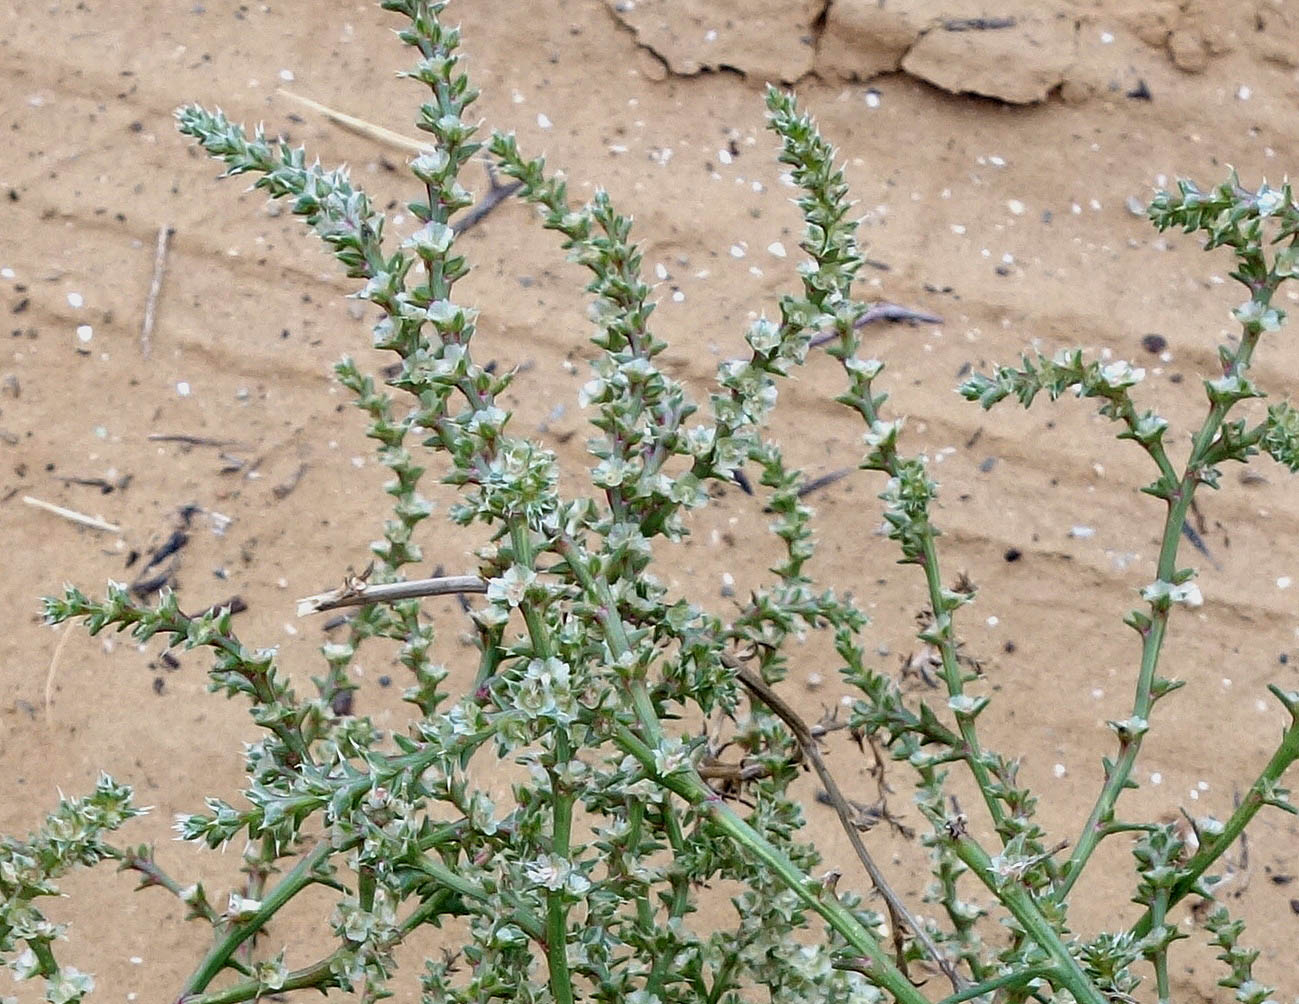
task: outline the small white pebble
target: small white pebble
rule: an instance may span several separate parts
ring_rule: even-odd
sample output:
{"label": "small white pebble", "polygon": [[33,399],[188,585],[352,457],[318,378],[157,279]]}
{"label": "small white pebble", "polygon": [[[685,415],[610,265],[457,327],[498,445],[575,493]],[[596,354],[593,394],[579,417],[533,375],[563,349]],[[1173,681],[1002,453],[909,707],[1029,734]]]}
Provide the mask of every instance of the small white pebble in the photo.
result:
{"label": "small white pebble", "polygon": [[1232,685],[1232,679],[1224,677],[1221,681],[1223,688],[1230,688]]}
{"label": "small white pebble", "polygon": [[1065,777],[1067,773],[1067,769],[1063,763],[1056,763],[1053,768],[1053,773],[1056,778],[1061,778]]}
{"label": "small white pebble", "polygon": [[728,598],[735,596],[735,580],[733,575],[728,572],[724,572],[721,577],[721,595]]}
{"label": "small white pebble", "polygon": [[1209,784],[1203,780],[1198,781],[1196,786],[1199,791],[1209,791]]}
{"label": "small white pebble", "polygon": [[1102,31],[1100,34],[1100,41],[1104,44],[1109,44],[1113,43],[1115,35],[1107,31]]}
{"label": "small white pebble", "polygon": [[552,128],[553,122],[543,113],[539,113],[536,120],[539,128],[544,129],[548,129]]}
{"label": "small white pebble", "polygon": [[1069,536],[1076,539],[1088,539],[1094,536],[1096,532],[1094,528],[1083,525],[1075,525],[1069,529]]}
{"label": "small white pebble", "polygon": [[283,589],[288,589],[288,583],[287,578],[281,577],[276,580],[277,587]]}
{"label": "small white pebble", "polygon": [[668,277],[668,271],[665,265],[660,262],[655,265],[655,274],[659,280],[666,280]]}
{"label": "small white pebble", "polygon": [[966,228],[964,225],[956,224],[951,225],[951,230],[954,234],[961,235],[966,234]]}
{"label": "small white pebble", "polygon": [[716,30],[711,29],[706,32],[704,38],[705,42],[712,43],[717,39],[718,35]]}
{"label": "small white pebble", "polygon": [[1102,207],[1100,201],[1094,198],[1089,201],[1090,208],[1094,211],[1100,211]]}
{"label": "small white pebble", "polygon": [[672,295],[673,302],[678,303],[684,302],[685,298],[685,294],[681,291],[677,289]]}
{"label": "small white pebble", "polygon": [[1241,101],[1248,101],[1253,93],[1250,87],[1242,84],[1238,89],[1235,96]]}
{"label": "small white pebble", "polygon": [[356,468],[361,468],[365,466],[365,456],[353,456],[350,460],[351,464]]}
{"label": "small white pebble", "polygon": [[997,155],[990,155],[987,159],[990,164],[997,167],[1004,167],[1006,163],[1005,159]]}
{"label": "small white pebble", "polygon": [[732,163],[732,156],[728,150],[723,149],[718,151],[718,160],[724,165],[728,165]]}
{"label": "small white pebble", "polygon": [[733,244],[730,248],[730,253],[732,257],[739,259],[744,257],[746,253],[746,249],[739,244]]}
{"label": "small white pebble", "polygon": [[1199,793],[1196,789],[1191,789],[1188,793],[1190,800],[1199,800]]}
{"label": "small white pebble", "polygon": [[9,280],[16,278],[16,272],[11,267],[0,268],[0,277]]}
{"label": "small white pebble", "polygon": [[1279,589],[1287,589],[1291,586],[1292,582],[1291,578],[1288,576],[1281,576],[1276,579],[1276,584]]}
{"label": "small white pebble", "polygon": [[290,635],[297,635],[298,631],[297,627],[291,623],[287,622],[284,625],[285,632]]}
{"label": "small white pebble", "polygon": [[1082,213],[1082,207],[1078,203],[1074,202],[1075,203],[1071,203],[1071,211],[1074,215],[1078,215]]}
{"label": "small white pebble", "polygon": [[1024,203],[1017,199],[1012,199],[1007,202],[1007,206],[1011,213],[1018,216],[1023,215],[1026,211],[1026,207]]}
{"label": "small white pebble", "polygon": [[986,623],[988,627],[994,627],[998,626],[999,622],[999,617],[993,615],[986,618]]}
{"label": "small white pebble", "polygon": [[1157,771],[1150,774],[1150,781],[1152,785],[1160,785],[1163,779],[1162,774]]}
{"label": "small white pebble", "polygon": [[1104,693],[1103,689],[1099,688],[1093,688],[1091,692],[1091,696],[1096,700],[1100,700],[1104,697]]}
{"label": "small white pebble", "polygon": [[179,396],[184,397],[190,396],[191,392],[191,385],[186,381],[179,381],[176,385],[176,390]]}
{"label": "small white pebble", "polygon": [[869,108],[878,108],[881,103],[880,93],[874,89],[866,90],[865,97],[865,102]]}
{"label": "small white pebble", "polygon": [[1001,260],[1003,264],[1009,265],[1013,264],[1015,260],[1013,254],[1007,252],[1003,254]]}
{"label": "small white pebble", "polygon": [[141,965],[144,961],[142,957],[136,956],[132,956],[129,958],[129,962],[134,965]]}
{"label": "small white pebble", "polygon": [[1256,708],[1260,713],[1264,713],[1268,711],[1268,703],[1261,699],[1257,699],[1255,703]]}
{"label": "small white pebble", "polygon": [[775,257],[782,259],[786,257],[787,253],[782,243],[777,240],[767,246],[767,251]]}
{"label": "small white pebble", "polygon": [[295,73],[291,70],[286,68],[279,71],[279,76],[282,81],[287,82],[291,82],[295,80]]}
{"label": "small white pebble", "polygon": [[74,308],[79,308],[83,306],[84,302],[83,296],[78,292],[69,292],[67,295],[67,301],[70,306]]}
{"label": "small white pebble", "polygon": [[750,266],[749,271],[750,274],[756,277],[762,277],[763,273],[759,267],[755,266]]}
{"label": "small white pebble", "polygon": [[90,342],[93,337],[93,329],[91,325],[83,324],[76,327],[76,333],[78,340],[84,344]]}
{"label": "small white pebble", "polygon": [[811,672],[807,675],[806,682],[806,686],[810,689],[816,690],[823,685],[824,679],[820,673],[816,672]]}

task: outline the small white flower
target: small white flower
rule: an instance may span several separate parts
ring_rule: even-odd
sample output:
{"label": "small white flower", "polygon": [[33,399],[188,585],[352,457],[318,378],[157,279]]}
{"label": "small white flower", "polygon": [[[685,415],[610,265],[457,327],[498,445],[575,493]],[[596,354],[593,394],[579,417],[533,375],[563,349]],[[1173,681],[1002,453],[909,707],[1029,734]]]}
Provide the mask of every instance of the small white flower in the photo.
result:
{"label": "small white flower", "polygon": [[1109,387],[1113,389],[1120,389],[1135,385],[1144,379],[1145,373],[1144,368],[1134,367],[1126,360],[1119,360],[1102,367],[1100,372],[1101,380]]}
{"label": "small white flower", "polygon": [[503,603],[510,607],[518,607],[525,597],[528,589],[537,579],[535,571],[518,566],[513,566],[500,577],[489,579],[486,596],[494,603]]}
{"label": "small white flower", "polygon": [[237,922],[246,921],[256,914],[262,907],[261,901],[244,897],[231,891],[226,913],[226,917]]}
{"label": "small white flower", "polygon": [[564,887],[572,870],[572,864],[565,859],[552,853],[538,858],[525,864],[524,871],[527,878],[536,884],[550,891],[558,891]]}

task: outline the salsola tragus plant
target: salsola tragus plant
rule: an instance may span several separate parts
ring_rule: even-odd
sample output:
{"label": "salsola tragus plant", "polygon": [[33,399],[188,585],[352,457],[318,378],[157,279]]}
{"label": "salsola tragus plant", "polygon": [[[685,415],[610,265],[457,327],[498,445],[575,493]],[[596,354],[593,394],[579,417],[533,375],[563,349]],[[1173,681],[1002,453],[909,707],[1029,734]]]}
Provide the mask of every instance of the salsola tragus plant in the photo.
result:
{"label": "salsola tragus plant", "polygon": [[[649,327],[653,306],[628,221],[601,192],[587,206],[569,203],[563,182],[497,132],[485,150],[590,276],[595,371],[581,393],[594,427],[588,497],[561,496],[554,453],[513,434],[501,397],[514,375],[492,373],[473,358],[476,312],[454,295],[469,266],[456,249],[456,215],[473,203],[458,177],[485,148],[466,112],[477,95],[459,66],[459,31],[442,23],[443,2],[385,0],[418,58],[408,76],[429,89],[417,123],[432,140],[409,165],[423,192],[408,206],[421,225],[398,241],[385,234],[385,218],[346,175],[196,106],[178,112],[180,131],[305,219],[380,313],[374,345],[396,354],[397,372],[381,385],[347,359],[336,370],[368,418],[394,501],[370,572],[306,608],[354,607],[347,641],[326,644],[314,695],[298,695],[268,649],[249,648],[233,635],[228,610],[190,618],[171,595],[147,609],[116,584],[98,601],[73,588],[46,602],[47,617],[213,651],[212,689],[247,698],[262,738],[247,748],[248,786],[234,803],[215,796],[176,824],[182,838],[211,847],[244,844],[249,881],[222,900],[161,870],[148,847],[113,844],[109,836],[136,813],[129,788],[105,777],[92,797],[64,801],[33,837],[0,844],[0,952],[18,979],[41,977],[54,1004],[82,1000],[93,981],[53,953],[61,931],[35,905],[73,865],[112,861],[179,897],[215,937],[174,999],[185,1004],[222,1004],[309,989],[384,998],[400,944],[419,928],[447,923],[445,954],[423,960],[424,1001],[620,1002],[893,1001],[1169,1000],[1174,908],[1187,897],[1212,898],[1212,867],[1264,805],[1294,811],[1280,778],[1299,754],[1299,694],[1273,689],[1287,717],[1277,749],[1228,820],[1195,819],[1193,831],[1128,819],[1118,808],[1159,701],[1183,684],[1158,672],[1173,609],[1201,601],[1191,571],[1177,564],[1183,521],[1199,486],[1217,487],[1220,466],[1261,452],[1299,469],[1299,412],[1277,403],[1258,422],[1229,417],[1241,401],[1261,395],[1246,375],[1258,342],[1284,320],[1271,299],[1299,262],[1299,212],[1288,186],[1247,191],[1233,178],[1207,194],[1186,183],[1150,207],[1157,227],[1180,226],[1230,248],[1250,297],[1237,311],[1241,340],[1221,348],[1222,374],[1204,382],[1210,407],[1180,464],[1165,445],[1168,422],[1133,402],[1142,371],[1070,351],[968,378],[960,392],[987,408],[1012,395],[1027,407],[1039,393],[1091,396],[1159,468],[1147,491],[1168,505],[1155,578],[1126,620],[1142,641],[1131,715],[1110,723],[1118,741],[1090,816],[1062,840],[1043,831],[1014,759],[983,747],[977,727],[989,697],[958,654],[957,612],[975,598],[967,581],[944,582],[930,510],[937,491],[924,456],[908,455],[878,385],[883,363],[860,356],[859,328],[869,308],[850,293],[861,262],[845,183],[830,147],[786,93],[767,91],[768,122],[802,197],[801,290],[747,330],[748,356],[723,363],[706,413],[655,362],[665,346]],[[865,618],[844,593],[818,588],[805,571],[815,543],[799,477],[764,431],[781,379],[802,363],[814,339],[842,364],[842,401],[865,425],[864,469],[880,473],[887,531],[928,587],[920,638],[935,651],[946,702],[918,702],[865,660]],[[652,573],[717,485],[745,484],[755,471],[784,555],[729,619],[669,591]],[[847,799],[826,767],[819,743],[840,726],[913,770],[933,875],[926,910],[897,896],[860,838],[872,815]],[[789,638],[809,630],[829,631],[844,679],[859,692],[848,722],[805,723],[778,694]],[[1069,899],[1100,841],[1122,834],[1133,840],[1134,896],[1146,911],[1131,928],[1081,935],[1068,926]],[[382,735],[368,719],[337,712],[359,646],[374,637],[395,640],[410,677],[407,730]],[[433,510],[418,491],[427,466],[460,491],[451,520],[486,527],[476,569],[446,579],[409,578],[423,559],[416,530]],[[286,904],[310,887],[332,890],[334,944],[303,966],[252,943]],[[818,773],[870,881],[843,880],[809,843],[790,783],[808,766]],[[421,595],[471,593],[477,660],[470,686],[453,696]],[[1239,1002],[1260,1004],[1271,991],[1254,980],[1239,924],[1220,910],[1206,924]],[[706,930],[694,912],[709,882],[738,887],[729,926]],[[966,771],[982,796],[969,818],[954,808],[946,785],[951,771]],[[508,804],[495,805],[483,780],[500,761],[520,771]]]}

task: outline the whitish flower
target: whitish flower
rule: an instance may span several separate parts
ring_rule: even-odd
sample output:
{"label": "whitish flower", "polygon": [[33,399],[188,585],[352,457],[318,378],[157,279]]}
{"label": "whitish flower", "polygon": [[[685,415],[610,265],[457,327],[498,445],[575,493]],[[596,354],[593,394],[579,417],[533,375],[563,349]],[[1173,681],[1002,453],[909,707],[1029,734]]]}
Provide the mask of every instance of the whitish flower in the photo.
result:
{"label": "whitish flower", "polygon": [[1144,379],[1145,373],[1144,368],[1134,368],[1128,361],[1120,360],[1108,364],[1101,368],[1100,375],[1101,380],[1104,384],[1112,389],[1121,389],[1135,385]]}
{"label": "whitish flower", "polygon": [[502,603],[512,608],[519,606],[525,598],[527,591],[537,578],[535,571],[517,566],[512,566],[501,577],[489,579],[486,595],[492,603]]}
{"label": "whitish flower", "polygon": [[231,891],[226,913],[226,917],[237,922],[247,921],[261,909],[262,905],[261,901],[244,897]]}
{"label": "whitish flower", "polygon": [[405,240],[402,244],[403,249],[414,249],[422,255],[444,255],[451,245],[454,239],[454,233],[452,228],[441,222],[435,220],[428,223]]}
{"label": "whitish flower", "polygon": [[1194,582],[1188,582],[1177,585],[1161,580],[1157,580],[1143,588],[1140,595],[1144,599],[1149,602],[1154,603],[1165,600],[1170,603],[1181,603],[1191,608],[1197,608],[1203,604],[1203,598],[1199,588]]}
{"label": "whitish flower", "polygon": [[570,861],[552,853],[538,858],[525,864],[524,871],[527,878],[536,884],[550,891],[557,891],[564,888],[569,877],[573,870]]}
{"label": "whitish flower", "polygon": [[778,326],[765,317],[761,317],[750,326],[745,339],[757,354],[769,355],[780,346],[780,334]]}
{"label": "whitish flower", "polygon": [[662,744],[654,752],[655,771],[662,777],[678,772],[686,771],[690,765],[689,752],[679,737],[672,736],[665,739]]}
{"label": "whitish flower", "polygon": [[57,976],[46,985],[46,1000],[52,1004],[72,1004],[90,993],[94,987],[94,980],[90,974],[82,972],[71,966],[67,966],[60,969]]}

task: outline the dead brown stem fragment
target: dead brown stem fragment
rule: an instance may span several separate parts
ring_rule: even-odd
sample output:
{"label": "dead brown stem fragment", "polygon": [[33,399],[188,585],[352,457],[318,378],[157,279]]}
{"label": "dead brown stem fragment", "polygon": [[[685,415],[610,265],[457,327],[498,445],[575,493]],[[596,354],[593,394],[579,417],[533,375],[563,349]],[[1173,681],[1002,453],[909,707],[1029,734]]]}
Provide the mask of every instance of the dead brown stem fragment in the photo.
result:
{"label": "dead brown stem fragment", "polygon": [[854,850],[888,908],[900,970],[906,971],[902,940],[902,927],[910,930],[927,955],[942,971],[958,993],[965,983],[893,889],[861,841],[855,813],[825,763],[813,732],[795,711],[759,677],[732,656],[723,655],[723,663],[735,671],[738,681],[758,700],[764,704],[783,721],[793,734],[807,760],[814,768],[836,812]]}
{"label": "dead brown stem fragment", "polygon": [[165,225],[159,228],[156,245],[153,272],[146,302],[140,337],[140,350],[143,357],[148,358],[151,351],[151,341],[155,323],[157,303],[161,292],[165,272],[169,241],[174,231],[172,227]]}
{"label": "dead brown stem fragment", "polygon": [[370,585],[353,575],[341,587],[300,599],[297,608],[298,617],[333,609],[428,596],[486,592],[487,582],[478,576],[466,575],[413,580],[402,582]]}

